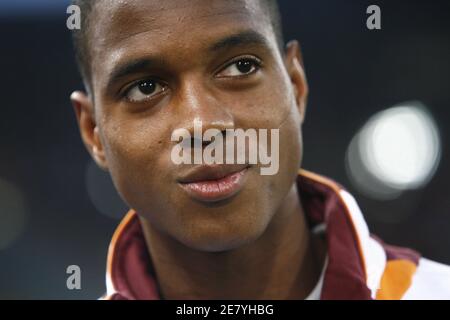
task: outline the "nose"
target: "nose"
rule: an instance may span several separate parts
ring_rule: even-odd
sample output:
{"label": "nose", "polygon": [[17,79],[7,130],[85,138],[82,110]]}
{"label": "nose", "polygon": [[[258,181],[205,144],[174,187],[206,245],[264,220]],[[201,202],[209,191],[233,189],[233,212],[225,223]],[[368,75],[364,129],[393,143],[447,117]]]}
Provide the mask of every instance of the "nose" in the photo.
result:
{"label": "nose", "polygon": [[182,116],[178,128],[183,128],[189,131],[192,137],[194,136],[195,128],[201,126],[203,133],[209,129],[216,129],[223,133],[224,133],[226,129],[235,129],[235,120],[229,109],[224,105],[223,105],[219,99],[200,83],[195,81],[186,81],[179,93],[179,111]]}

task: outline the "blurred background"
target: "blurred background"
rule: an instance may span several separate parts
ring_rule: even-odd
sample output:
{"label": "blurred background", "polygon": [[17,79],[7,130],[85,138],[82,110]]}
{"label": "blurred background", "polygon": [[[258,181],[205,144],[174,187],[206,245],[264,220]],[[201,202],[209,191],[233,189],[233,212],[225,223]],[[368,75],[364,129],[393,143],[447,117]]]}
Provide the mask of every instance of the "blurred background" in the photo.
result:
{"label": "blurred background", "polygon": [[[286,39],[297,38],[301,42],[310,91],[306,122],[304,126],[305,153],[303,167],[338,180],[356,196],[371,230],[387,242],[417,249],[429,258],[450,264],[450,124],[450,1],[302,1],[280,0]],[[0,299],[95,299],[103,294],[107,248],[114,229],[127,209],[114,191],[110,179],[93,164],[82,144],[69,98],[71,91],[82,87],[73,57],[70,34],[66,26],[68,0],[1,0],[0,5],[0,89],[1,97],[0,142]],[[82,289],[69,291],[66,287],[66,267],[73,264],[80,265],[82,272]],[[380,6],[382,29],[370,31],[366,27],[366,9],[371,3]]]}

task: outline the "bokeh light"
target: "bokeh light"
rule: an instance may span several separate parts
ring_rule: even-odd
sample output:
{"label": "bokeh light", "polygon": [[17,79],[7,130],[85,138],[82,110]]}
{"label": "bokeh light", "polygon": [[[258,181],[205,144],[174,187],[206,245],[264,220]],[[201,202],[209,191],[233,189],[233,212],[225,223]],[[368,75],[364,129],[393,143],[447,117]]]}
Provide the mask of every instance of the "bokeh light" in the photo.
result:
{"label": "bokeh light", "polygon": [[347,152],[347,167],[350,178],[361,191],[375,198],[387,199],[398,197],[403,191],[420,188],[427,184],[435,172],[439,163],[441,152],[441,145],[437,126],[427,108],[419,102],[409,102],[388,109],[378,113],[369,120],[351,142]]}

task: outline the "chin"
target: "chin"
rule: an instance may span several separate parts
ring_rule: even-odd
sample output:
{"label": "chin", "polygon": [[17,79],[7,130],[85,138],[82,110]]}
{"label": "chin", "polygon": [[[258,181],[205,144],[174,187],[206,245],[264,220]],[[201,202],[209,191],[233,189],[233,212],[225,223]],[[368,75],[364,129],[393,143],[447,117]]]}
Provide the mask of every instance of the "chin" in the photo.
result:
{"label": "chin", "polygon": [[233,225],[228,225],[224,224],[212,226],[213,225],[205,225],[201,228],[195,228],[195,230],[191,230],[190,234],[185,234],[180,241],[182,244],[194,250],[208,252],[224,252],[237,249],[249,244],[257,240],[265,230],[265,226],[252,224],[253,225],[245,224],[237,224]]}

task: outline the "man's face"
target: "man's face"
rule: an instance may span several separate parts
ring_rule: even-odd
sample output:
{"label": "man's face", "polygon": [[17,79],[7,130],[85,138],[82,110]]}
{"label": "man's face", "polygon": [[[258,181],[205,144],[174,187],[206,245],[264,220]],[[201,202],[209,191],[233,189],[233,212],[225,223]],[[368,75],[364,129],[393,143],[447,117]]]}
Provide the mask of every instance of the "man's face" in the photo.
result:
{"label": "man's face", "polygon": [[[83,138],[89,150],[99,165],[109,170],[115,185],[122,198],[145,219],[161,232],[194,249],[209,251],[224,251],[241,246],[254,240],[264,232],[294,183],[301,160],[301,141],[300,128],[303,115],[306,85],[298,59],[298,47],[293,45],[284,57],[280,52],[274,32],[268,16],[257,0],[224,0],[108,1],[104,0],[94,10],[91,34],[92,101],[74,98]],[[194,121],[201,121],[204,129],[280,129],[280,170],[275,176],[260,175],[260,165],[252,165],[246,172],[243,186],[235,195],[219,201],[203,201],[193,198],[180,183],[180,179],[198,165],[175,165],[171,160],[172,149],[177,142],[171,141],[172,132],[179,128],[185,128],[192,132]]]}

